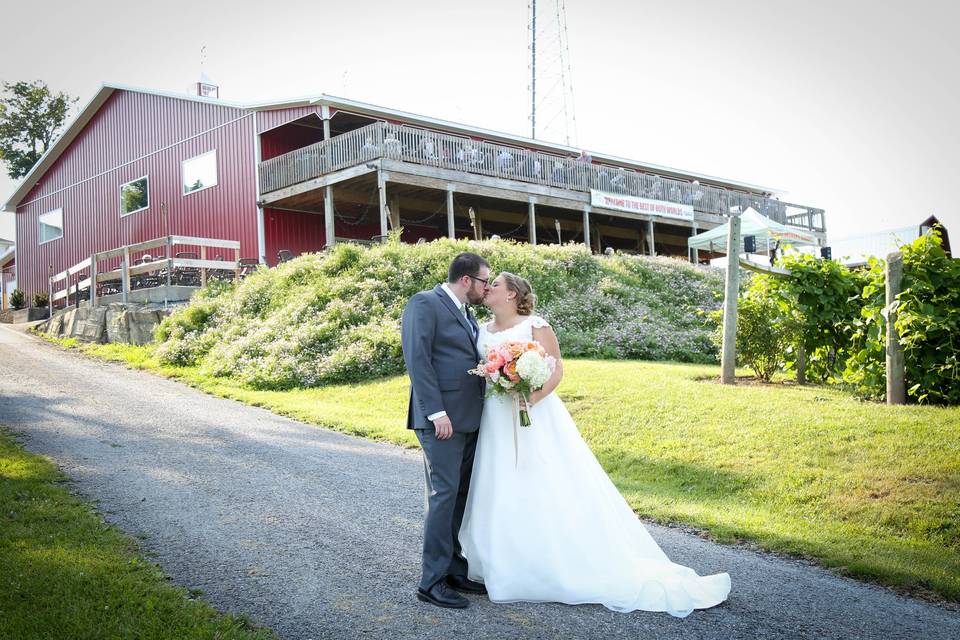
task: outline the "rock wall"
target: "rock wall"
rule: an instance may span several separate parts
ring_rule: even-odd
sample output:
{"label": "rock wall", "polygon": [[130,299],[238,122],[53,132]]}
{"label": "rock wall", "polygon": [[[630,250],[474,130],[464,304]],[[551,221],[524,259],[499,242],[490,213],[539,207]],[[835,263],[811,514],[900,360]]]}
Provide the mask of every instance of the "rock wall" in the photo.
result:
{"label": "rock wall", "polygon": [[44,325],[39,326],[39,330],[55,337],[74,338],[85,342],[108,343],[124,343],[142,345],[151,341],[156,327],[172,310],[155,304],[112,303],[93,307],[82,305],[78,308],[72,308],[57,314]]}

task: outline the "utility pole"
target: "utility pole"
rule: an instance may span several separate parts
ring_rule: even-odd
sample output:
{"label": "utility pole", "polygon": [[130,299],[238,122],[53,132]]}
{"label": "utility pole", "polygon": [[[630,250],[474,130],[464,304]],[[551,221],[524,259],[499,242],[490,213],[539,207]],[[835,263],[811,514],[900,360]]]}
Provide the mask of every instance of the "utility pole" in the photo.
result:
{"label": "utility pole", "polygon": [[536,139],[536,28],[536,16],[537,12],[536,7],[536,0],[531,0],[531,32],[532,36],[531,45],[531,139]]}

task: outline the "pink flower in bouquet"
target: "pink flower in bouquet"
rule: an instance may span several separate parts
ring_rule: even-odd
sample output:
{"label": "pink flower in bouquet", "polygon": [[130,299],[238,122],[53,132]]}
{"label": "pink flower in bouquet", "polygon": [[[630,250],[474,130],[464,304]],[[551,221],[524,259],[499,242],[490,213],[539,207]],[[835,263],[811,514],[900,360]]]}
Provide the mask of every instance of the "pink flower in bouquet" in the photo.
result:
{"label": "pink flower in bouquet", "polygon": [[491,349],[487,355],[487,361],[485,366],[487,373],[492,373],[498,370],[506,364],[506,361],[501,354],[495,349]]}

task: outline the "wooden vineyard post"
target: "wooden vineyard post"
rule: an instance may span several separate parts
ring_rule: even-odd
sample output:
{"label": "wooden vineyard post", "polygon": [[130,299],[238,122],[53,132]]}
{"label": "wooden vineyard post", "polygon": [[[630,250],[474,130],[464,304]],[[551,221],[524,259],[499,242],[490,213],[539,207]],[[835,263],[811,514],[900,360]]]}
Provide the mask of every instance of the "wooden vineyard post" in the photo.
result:
{"label": "wooden vineyard post", "polygon": [[739,259],[741,219],[739,215],[731,217],[727,240],[727,264],[723,320],[722,361],[721,384],[735,384],[736,350],[737,316],[737,308],[739,288]]}
{"label": "wooden vineyard post", "polygon": [[888,255],[886,269],[886,296],[885,300],[887,312],[886,333],[886,397],[888,405],[904,404],[906,400],[905,383],[905,372],[904,353],[895,324],[897,316],[894,304],[901,289],[903,270],[903,255],[899,252],[895,252]]}

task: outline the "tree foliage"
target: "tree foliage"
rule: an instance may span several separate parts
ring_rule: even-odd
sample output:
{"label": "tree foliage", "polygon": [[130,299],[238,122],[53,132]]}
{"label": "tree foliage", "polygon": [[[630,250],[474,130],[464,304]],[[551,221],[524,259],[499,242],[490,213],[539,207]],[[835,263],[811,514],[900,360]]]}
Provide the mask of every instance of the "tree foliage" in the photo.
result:
{"label": "tree foliage", "polygon": [[54,93],[44,82],[38,80],[31,82],[3,82],[4,94],[0,102],[0,158],[6,165],[8,174],[12,179],[25,176],[48,149],[59,133],[76,98],[62,92]]}

